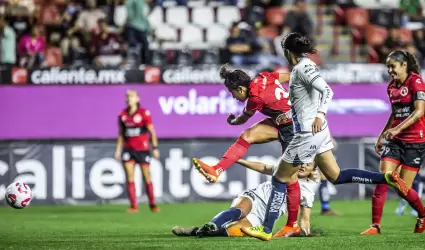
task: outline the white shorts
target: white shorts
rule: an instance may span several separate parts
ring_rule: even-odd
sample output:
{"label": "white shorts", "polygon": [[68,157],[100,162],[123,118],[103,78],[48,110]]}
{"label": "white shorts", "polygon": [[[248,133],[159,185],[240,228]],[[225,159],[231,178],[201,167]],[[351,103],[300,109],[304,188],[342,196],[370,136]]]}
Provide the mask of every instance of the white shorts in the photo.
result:
{"label": "white shorts", "polygon": [[291,141],[288,146],[283,155],[283,161],[293,164],[303,164],[312,163],[316,155],[325,152],[334,148],[331,138],[329,128],[327,125],[324,129],[318,133],[314,135],[310,132],[304,132],[296,133]]}
{"label": "white shorts", "polygon": [[[232,202],[231,207],[235,206],[239,203],[242,198],[248,198],[252,203],[252,208],[250,213],[246,217],[253,227],[254,226],[262,225],[265,219],[267,211],[267,202],[271,195],[272,185],[270,181],[268,181],[261,184],[255,188],[241,192]],[[312,208],[316,191],[319,185],[319,183],[315,181],[306,179],[300,179],[299,181],[301,192],[301,197],[300,206],[310,208]],[[287,206],[285,201],[280,210],[280,214],[279,216],[287,214]]]}

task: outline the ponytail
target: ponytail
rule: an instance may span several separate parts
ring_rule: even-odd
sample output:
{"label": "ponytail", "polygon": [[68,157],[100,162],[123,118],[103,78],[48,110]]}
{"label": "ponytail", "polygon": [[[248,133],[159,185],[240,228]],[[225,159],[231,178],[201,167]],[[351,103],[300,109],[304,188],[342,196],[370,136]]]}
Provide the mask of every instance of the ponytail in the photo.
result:
{"label": "ponytail", "polygon": [[248,87],[251,81],[251,77],[245,72],[243,70],[237,69],[232,69],[227,63],[220,68],[220,72],[219,73],[221,78],[225,80],[224,84],[228,89],[232,90],[236,89],[241,86]]}
{"label": "ponytail", "polygon": [[408,52],[404,52],[406,53],[407,61],[407,72],[409,73],[413,72],[420,75],[420,69],[418,61],[416,57],[412,54]]}

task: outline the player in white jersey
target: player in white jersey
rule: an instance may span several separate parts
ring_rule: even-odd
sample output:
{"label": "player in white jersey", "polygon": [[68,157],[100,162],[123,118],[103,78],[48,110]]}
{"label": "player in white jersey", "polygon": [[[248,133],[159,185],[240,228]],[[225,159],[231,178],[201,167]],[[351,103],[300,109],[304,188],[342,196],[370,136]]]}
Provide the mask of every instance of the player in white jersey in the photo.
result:
{"label": "player in white jersey", "polygon": [[[272,190],[272,185],[270,181],[266,181],[257,186],[256,188],[243,191],[234,199],[229,209],[218,214],[209,222],[202,227],[184,227],[178,226],[173,228],[172,232],[178,236],[226,236],[230,237],[245,236],[240,230],[241,226],[256,226],[261,225],[265,218],[267,207],[267,201]],[[313,164],[304,164],[298,171],[299,182],[301,190],[300,217],[300,224],[302,235],[310,235],[310,219],[311,209],[313,205],[316,190],[318,189],[320,176]],[[236,161],[243,166],[263,174],[272,175],[277,169],[277,165],[272,166],[257,162],[252,162],[241,159]],[[279,216],[287,214],[286,204],[279,209]],[[289,237],[298,235],[300,234],[291,232],[282,237]]]}
{"label": "player in white jersey", "polygon": [[[305,55],[315,53],[314,42],[298,33],[290,33],[282,40],[282,47],[286,58],[293,67],[290,78],[289,87],[289,92],[292,108],[282,119],[293,119],[294,136],[285,151],[280,161],[279,166],[272,179],[272,191],[268,201],[266,217],[262,225],[255,227],[242,227],[241,230],[248,235],[263,240],[270,240],[272,236],[272,231],[275,220],[279,217],[279,209],[285,200],[287,183],[291,182],[302,164],[307,164],[315,161],[318,166],[327,179],[334,184],[353,183],[376,184],[390,184],[403,194],[407,193],[407,187],[396,171],[390,172],[384,174],[357,169],[340,169],[331,150],[333,147],[328,124],[325,117],[333,96],[333,91],[320,75],[315,63]],[[287,202],[295,204],[300,202],[287,195]]]}

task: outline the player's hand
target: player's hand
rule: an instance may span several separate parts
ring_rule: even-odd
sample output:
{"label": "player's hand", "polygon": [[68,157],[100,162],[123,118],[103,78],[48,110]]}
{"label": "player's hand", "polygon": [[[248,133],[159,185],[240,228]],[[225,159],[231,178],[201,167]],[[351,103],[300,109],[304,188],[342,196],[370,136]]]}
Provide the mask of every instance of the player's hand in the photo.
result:
{"label": "player's hand", "polygon": [[152,152],[152,156],[157,159],[159,159],[160,155],[160,153],[158,149],[153,149]]}
{"label": "player's hand", "polygon": [[382,137],[378,138],[378,140],[375,145],[375,152],[378,154],[380,154],[383,149],[383,145],[384,145],[382,140],[384,139],[380,138]]}
{"label": "player's hand", "polygon": [[228,119],[227,117],[227,122],[231,125],[233,125],[232,121],[237,117],[233,114],[229,114]]}
{"label": "player's hand", "polygon": [[323,122],[321,118],[317,117],[316,117],[312,125],[312,131],[313,135],[321,131]]}
{"label": "player's hand", "polygon": [[116,151],[115,154],[115,159],[119,161],[121,160],[121,153],[118,151]]}
{"label": "player's hand", "polygon": [[400,133],[401,131],[396,128],[398,127],[393,128],[389,129],[384,132],[382,137],[386,139],[386,140],[390,140],[392,139]]}

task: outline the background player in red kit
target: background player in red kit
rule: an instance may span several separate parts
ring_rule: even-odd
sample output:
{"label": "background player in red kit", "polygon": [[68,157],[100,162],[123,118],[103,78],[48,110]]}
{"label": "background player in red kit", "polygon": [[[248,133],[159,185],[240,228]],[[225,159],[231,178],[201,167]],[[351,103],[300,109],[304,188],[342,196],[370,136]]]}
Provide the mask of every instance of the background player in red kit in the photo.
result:
{"label": "background player in red kit", "polygon": [[[220,76],[225,80],[224,84],[234,98],[241,102],[247,101],[243,113],[236,117],[231,113],[226,121],[231,125],[239,125],[243,124],[247,121],[258,111],[269,117],[255,124],[248,129],[244,131],[234,144],[230,146],[216,166],[210,166],[196,158],[192,160],[198,171],[210,182],[216,182],[220,174],[244,156],[248,150],[251,144],[257,144],[264,143],[276,140],[280,141],[283,153],[294,135],[293,129],[292,120],[281,122],[281,117],[291,109],[288,91],[282,87],[281,82],[285,82],[289,81],[290,73],[273,73],[263,72],[259,74],[253,79],[246,73],[239,69],[232,69],[227,65],[223,65],[220,70]],[[296,176],[294,176],[294,180],[288,187],[288,196],[296,197],[294,202],[288,203],[288,220],[285,228],[277,234],[282,236],[288,233],[299,233],[300,229],[296,223],[300,199],[300,188]]]}
{"label": "background player in red kit", "polygon": [[[418,195],[415,190],[411,188],[413,182],[425,157],[425,120],[424,116],[425,104],[425,83],[419,74],[420,70],[417,60],[412,54],[402,51],[393,51],[387,58],[386,64],[388,68],[388,72],[392,78],[387,90],[392,107],[392,112],[384,128],[377,141],[375,150],[378,154],[382,152],[381,156],[380,167],[380,172],[392,171],[401,166],[400,175],[405,182],[409,190],[405,198],[409,203],[418,213],[417,223],[415,229],[415,233],[422,233],[425,229],[425,209]],[[372,226],[361,234],[380,234],[380,221],[382,216],[388,185],[384,184],[378,184],[375,188],[372,199]],[[388,141],[386,145],[382,144],[384,139]]]}
{"label": "background player in red kit", "polygon": [[152,141],[152,156],[159,159],[158,141],[149,111],[139,106],[139,98],[136,91],[130,89],[126,94],[127,108],[120,112],[119,117],[119,135],[117,141],[115,156],[116,160],[122,160],[125,169],[127,180],[127,189],[131,206],[127,212],[138,212],[138,206],[134,181],[134,168],[136,163],[140,165],[142,172],[145,188],[149,201],[149,205],[152,212],[158,212],[160,211],[155,202],[152,182],[150,176],[150,149],[149,134]]}

